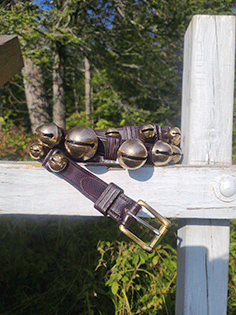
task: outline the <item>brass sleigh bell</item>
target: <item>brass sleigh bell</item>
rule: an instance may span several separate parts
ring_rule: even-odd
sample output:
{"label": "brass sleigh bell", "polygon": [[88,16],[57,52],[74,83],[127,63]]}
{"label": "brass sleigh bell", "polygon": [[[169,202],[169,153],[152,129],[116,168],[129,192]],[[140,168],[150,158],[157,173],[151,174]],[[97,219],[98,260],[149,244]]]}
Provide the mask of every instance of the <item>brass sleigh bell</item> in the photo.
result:
{"label": "brass sleigh bell", "polygon": [[105,133],[106,136],[109,137],[119,137],[120,135],[119,131],[115,128],[113,127],[111,127],[107,129]]}
{"label": "brass sleigh bell", "polygon": [[55,151],[51,156],[48,161],[48,166],[52,171],[57,173],[60,172],[65,169],[68,163],[66,157],[59,151]]}
{"label": "brass sleigh bell", "polygon": [[42,144],[37,141],[32,142],[28,148],[29,155],[34,159],[38,160],[39,159],[44,155],[44,149]]}
{"label": "brass sleigh bell", "polygon": [[145,139],[153,138],[155,135],[156,134],[154,126],[150,124],[146,125],[143,125],[140,129],[140,134],[144,136]]}
{"label": "brass sleigh bell", "polygon": [[154,144],[154,145],[151,151],[151,157],[152,161],[155,166],[161,166],[169,164],[172,159],[173,154],[173,150],[171,146],[167,143],[163,141],[159,140]]}
{"label": "brass sleigh bell", "polygon": [[172,128],[168,131],[168,135],[167,135],[169,139],[174,145],[178,145],[180,143],[181,137],[181,132],[179,128],[178,127],[174,127]]}
{"label": "brass sleigh bell", "polygon": [[176,164],[181,160],[182,156],[182,152],[180,148],[175,145],[170,145],[173,151],[172,160],[171,158],[171,163]]}
{"label": "brass sleigh bell", "polygon": [[54,123],[47,123],[38,127],[35,132],[37,137],[41,143],[47,147],[52,148],[58,144],[59,144],[60,141],[62,136],[62,132],[60,128]]}
{"label": "brass sleigh bell", "polygon": [[93,157],[97,150],[98,146],[98,140],[96,135],[94,131],[90,128],[86,126],[77,126],[75,127],[69,131],[65,138],[65,147],[67,151],[73,158],[77,160],[84,161],[88,160]]}
{"label": "brass sleigh bell", "polygon": [[147,160],[148,154],[147,150],[143,143],[139,140],[129,139],[124,142],[119,148],[117,154],[118,161],[121,166],[126,169],[137,169],[143,166]]}

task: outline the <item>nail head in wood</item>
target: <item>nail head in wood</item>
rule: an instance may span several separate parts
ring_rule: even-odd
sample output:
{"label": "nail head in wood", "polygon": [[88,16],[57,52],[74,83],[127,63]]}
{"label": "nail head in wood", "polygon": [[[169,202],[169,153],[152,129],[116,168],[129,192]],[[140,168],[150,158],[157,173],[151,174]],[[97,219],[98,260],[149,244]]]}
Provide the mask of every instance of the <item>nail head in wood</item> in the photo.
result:
{"label": "nail head in wood", "polygon": [[216,181],[214,189],[216,197],[222,201],[227,202],[231,202],[235,200],[236,198],[236,178],[232,176],[223,176]]}

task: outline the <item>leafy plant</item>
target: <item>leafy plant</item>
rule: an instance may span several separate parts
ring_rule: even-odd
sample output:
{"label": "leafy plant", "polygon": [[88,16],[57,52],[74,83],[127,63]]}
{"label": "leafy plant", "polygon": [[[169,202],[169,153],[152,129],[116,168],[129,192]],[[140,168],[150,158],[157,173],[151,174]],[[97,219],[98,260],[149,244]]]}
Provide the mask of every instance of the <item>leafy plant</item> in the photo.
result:
{"label": "leafy plant", "polygon": [[116,315],[135,314],[153,314],[158,312],[158,314],[172,314],[174,310],[175,289],[176,281],[176,250],[167,245],[159,245],[156,250],[149,254],[145,252],[139,247],[131,243],[120,242],[116,244],[108,242],[100,242],[98,249],[101,254],[101,258],[99,266],[103,265],[107,265],[107,258],[113,260],[113,267],[107,272],[106,279],[106,285],[110,287],[112,293],[112,297],[116,310]]}
{"label": "leafy plant", "polygon": [[[14,125],[12,121],[6,118],[8,117],[6,115],[4,120],[2,116],[1,118],[2,124],[2,131],[0,131],[0,159],[5,160],[28,160],[30,159],[27,151],[28,144],[29,146],[30,141],[32,141],[32,135],[27,133],[24,127],[22,126],[18,126]],[[10,111],[8,114],[11,115]]]}
{"label": "leafy plant", "polygon": [[[115,306],[115,315],[155,314],[174,314],[175,304],[176,272],[176,266],[177,254],[175,241],[172,236],[176,228],[176,220],[172,220],[173,222],[171,229],[165,238],[152,253],[146,253],[137,245],[126,240],[128,239],[114,242],[100,241],[98,245],[98,251],[102,254],[97,267],[98,271],[101,268],[107,270],[106,275],[106,284],[110,289],[113,302]],[[141,237],[145,239],[148,231],[140,229]]]}
{"label": "leafy plant", "polygon": [[91,127],[91,123],[88,121],[86,113],[83,111],[79,112],[76,112],[74,113],[66,119],[66,128],[70,129],[76,126],[83,125]]}

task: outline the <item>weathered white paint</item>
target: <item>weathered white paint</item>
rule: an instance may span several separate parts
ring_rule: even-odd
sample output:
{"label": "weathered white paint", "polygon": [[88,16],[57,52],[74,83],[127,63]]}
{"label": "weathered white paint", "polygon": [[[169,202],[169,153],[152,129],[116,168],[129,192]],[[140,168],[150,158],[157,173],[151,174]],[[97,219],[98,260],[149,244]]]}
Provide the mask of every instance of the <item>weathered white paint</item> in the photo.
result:
{"label": "weathered white paint", "polygon": [[187,219],[179,219],[178,241],[177,277],[176,315],[185,315],[222,315],[226,314],[227,300],[227,292],[229,237],[229,220]]}
{"label": "weathered white paint", "polygon": [[[128,171],[120,169],[109,169],[105,166],[94,166],[88,165],[87,168],[108,183],[113,181],[118,185],[123,188],[126,194],[135,200],[143,199],[159,212],[166,217],[199,218],[236,218],[236,199],[231,197],[226,197],[220,193],[219,187],[229,178],[236,183],[236,166],[232,167],[206,166],[201,167],[185,166],[181,165],[157,168],[153,167],[144,167],[138,170],[132,171]],[[0,164],[0,213],[50,214],[92,216],[100,215],[91,202],[73,187],[63,180],[45,170],[38,162],[2,162]]]}
{"label": "weathered white paint", "polygon": [[[231,165],[232,147],[232,129],[233,107],[234,77],[235,42],[235,18],[231,16],[209,16],[195,16],[191,22],[185,36],[183,86],[182,115],[182,145],[184,156],[183,163],[190,165]],[[229,220],[179,219],[178,242],[176,314],[197,315],[226,315],[229,245]],[[233,196],[225,196],[222,191],[226,194],[224,187],[225,178],[216,182],[216,194],[223,202],[225,197],[233,199]]]}
{"label": "weathered white paint", "polygon": [[232,197],[235,198],[236,194],[235,195],[236,189],[235,182],[233,178],[229,178],[227,179],[221,180],[221,182],[219,186],[219,191],[222,196],[223,194],[223,197],[228,198]]}
{"label": "weathered white paint", "polygon": [[182,147],[184,154],[183,164],[200,165],[227,165],[231,164],[232,153],[232,131],[234,84],[235,37],[235,17],[231,16],[204,16],[200,15],[194,17],[191,22],[185,35],[184,60],[183,86],[182,103],[182,123],[181,127],[182,135]]}

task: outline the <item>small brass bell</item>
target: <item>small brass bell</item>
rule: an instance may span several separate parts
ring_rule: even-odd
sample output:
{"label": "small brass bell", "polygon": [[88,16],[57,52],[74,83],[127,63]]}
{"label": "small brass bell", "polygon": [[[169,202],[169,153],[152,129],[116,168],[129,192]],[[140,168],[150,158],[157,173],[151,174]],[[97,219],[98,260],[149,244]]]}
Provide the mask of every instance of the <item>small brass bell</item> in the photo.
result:
{"label": "small brass bell", "polygon": [[155,166],[160,166],[167,165],[172,159],[172,158],[173,151],[170,145],[165,142],[158,140],[154,145],[151,151],[151,157],[152,161]]}
{"label": "small brass bell", "polygon": [[150,124],[146,125],[143,125],[140,129],[141,136],[142,135],[143,135],[145,139],[153,138],[155,135],[156,134],[154,126]]}
{"label": "small brass bell", "polygon": [[37,141],[33,141],[35,142],[31,143],[28,150],[29,154],[32,158],[37,160],[41,158],[44,154],[44,149],[42,144]]}
{"label": "small brass bell", "polygon": [[170,129],[168,133],[168,137],[170,140],[174,145],[178,145],[180,143],[181,137],[181,132],[179,128],[178,127],[174,127]]}
{"label": "small brass bell", "polygon": [[96,135],[94,131],[90,128],[86,126],[77,126],[75,127],[69,131],[65,138],[65,147],[68,152],[73,158],[77,160],[84,161],[88,160],[93,157],[97,150],[98,146],[98,140]]}
{"label": "small brass bell", "polygon": [[173,153],[171,161],[174,165],[175,164],[177,163],[181,160],[182,156],[182,152],[180,148],[174,145],[171,145],[172,151],[173,149]]}
{"label": "small brass bell", "polygon": [[56,151],[56,152],[52,154],[48,161],[48,166],[53,172],[57,172],[57,173],[62,171],[63,170],[64,170],[68,163],[66,158],[65,157],[60,151]]}
{"label": "small brass bell", "polygon": [[107,129],[105,133],[106,136],[109,137],[119,137],[120,135],[119,131],[115,128],[113,127],[111,127]]}
{"label": "small brass bell", "polygon": [[52,148],[58,144],[59,144],[60,141],[62,136],[62,132],[60,128],[54,123],[47,123],[38,127],[35,132],[37,136],[37,137],[42,144],[50,148]]}
{"label": "small brass bell", "polygon": [[147,160],[148,154],[147,150],[143,143],[139,140],[130,139],[128,140],[127,140],[122,144],[118,150],[117,155],[118,161],[121,166],[126,169],[137,169],[143,166]]}

